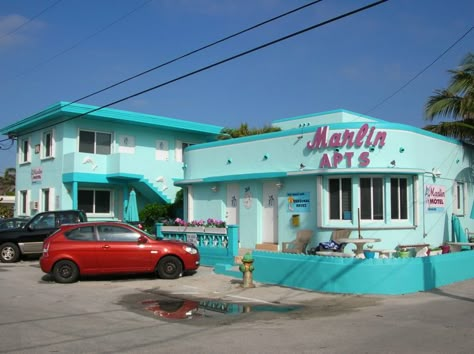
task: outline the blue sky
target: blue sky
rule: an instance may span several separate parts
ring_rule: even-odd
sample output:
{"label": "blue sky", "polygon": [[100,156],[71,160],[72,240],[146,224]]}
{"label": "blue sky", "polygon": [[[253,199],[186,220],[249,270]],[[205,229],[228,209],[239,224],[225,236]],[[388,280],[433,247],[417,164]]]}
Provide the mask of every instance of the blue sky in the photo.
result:
{"label": "blue sky", "polygon": [[[261,127],[274,120],[342,108],[389,121],[421,127],[426,124],[423,114],[425,102],[434,90],[446,87],[450,77],[446,70],[454,69],[468,52],[474,51],[474,30],[414,81],[393,97],[379,105],[424,69],[474,25],[474,0],[454,0],[449,2],[437,0],[392,0],[371,9],[316,29],[111,107],[229,127],[237,127],[245,121],[252,127]],[[72,101],[212,42],[302,5],[311,1],[263,0],[2,0],[0,7],[0,123],[2,127],[31,115],[59,101]],[[80,102],[100,106],[122,98],[368,4],[373,1],[345,0],[325,0],[317,4],[101,94]],[[6,168],[15,166],[14,149],[0,151],[0,174]]]}

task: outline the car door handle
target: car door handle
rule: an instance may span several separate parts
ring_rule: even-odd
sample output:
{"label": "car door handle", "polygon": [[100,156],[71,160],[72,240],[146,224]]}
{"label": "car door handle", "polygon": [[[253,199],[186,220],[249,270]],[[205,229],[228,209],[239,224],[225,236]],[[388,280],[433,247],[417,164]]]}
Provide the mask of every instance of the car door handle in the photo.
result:
{"label": "car door handle", "polygon": [[103,249],[108,249],[111,247],[109,245],[105,245],[104,244]]}

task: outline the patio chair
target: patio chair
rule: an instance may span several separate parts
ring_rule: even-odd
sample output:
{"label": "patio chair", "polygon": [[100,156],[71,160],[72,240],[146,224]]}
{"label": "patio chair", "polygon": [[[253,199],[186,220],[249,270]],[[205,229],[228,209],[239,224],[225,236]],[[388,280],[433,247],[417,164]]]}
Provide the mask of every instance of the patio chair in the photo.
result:
{"label": "patio chair", "polygon": [[297,232],[297,234],[296,239],[290,242],[283,242],[282,245],[282,252],[285,253],[301,253],[306,254],[306,249],[313,235],[313,231],[311,230],[301,230]]}
{"label": "patio chair", "polygon": [[352,231],[353,230],[345,229],[339,229],[333,231],[331,236],[331,240],[335,241],[338,245],[339,243],[339,250],[338,248],[337,252],[343,252],[345,247],[346,243],[343,243],[339,242],[339,239],[349,238]]}

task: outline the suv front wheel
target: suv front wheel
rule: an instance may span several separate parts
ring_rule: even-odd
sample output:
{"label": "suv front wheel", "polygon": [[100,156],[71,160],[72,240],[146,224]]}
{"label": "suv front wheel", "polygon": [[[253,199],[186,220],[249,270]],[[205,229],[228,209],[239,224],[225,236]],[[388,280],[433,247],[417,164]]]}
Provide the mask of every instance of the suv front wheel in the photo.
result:
{"label": "suv front wheel", "polygon": [[18,261],[20,257],[20,252],[19,248],[16,244],[12,243],[5,243],[1,245],[0,250],[0,261],[4,263],[13,263]]}

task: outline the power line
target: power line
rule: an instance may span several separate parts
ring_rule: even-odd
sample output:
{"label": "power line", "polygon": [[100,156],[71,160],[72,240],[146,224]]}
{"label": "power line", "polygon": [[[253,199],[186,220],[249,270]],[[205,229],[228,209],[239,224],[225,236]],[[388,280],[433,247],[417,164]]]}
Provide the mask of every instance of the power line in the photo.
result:
{"label": "power line", "polygon": [[245,33],[257,28],[288,15],[296,12],[320,2],[324,0],[316,0],[304,5],[269,19],[235,33],[218,40],[182,55],[158,65],[132,76],[115,83],[104,88],[82,97],[71,102],[68,104],[73,104],[103,92],[127,82],[173,63],[199,52],[214,46],[218,44]]}
{"label": "power line", "polygon": [[368,114],[376,109],[392,98],[400,92],[420,76],[426,71],[440,59],[447,53],[458,43],[462,40],[474,29],[474,25],[460,37],[429,64],[423,69],[415,75],[397,90],[365,113]]}
{"label": "power line", "polygon": [[23,23],[19,26],[7,33],[0,37],[0,40],[16,32],[28,24],[32,22],[32,21],[40,16],[47,11],[55,6],[63,0],[57,0],[57,1],[48,7],[43,10],[39,13]]}
{"label": "power line", "polygon": [[19,74],[15,78],[23,76],[28,73],[29,73],[42,66],[49,63],[58,57],[74,49],[83,43],[87,41],[110,28],[111,27],[124,19],[130,15],[146,5],[150,2],[155,0],[147,0],[142,3],[125,14],[108,24],[103,27],[97,31],[85,37],[77,42],[71,46],[59,52],[48,59],[42,62],[41,62],[34,66]]}
{"label": "power line", "polygon": [[361,12],[389,1],[390,0],[380,0],[352,11],[343,14],[293,33],[279,38],[235,55],[214,63],[188,73],[173,79],[149,88],[102,106],[96,108],[81,114],[56,122],[53,124],[45,126],[39,129],[35,129],[24,133],[25,135],[51,127],[55,126],[55,125],[79,118],[106,108],[143,94],[157,89],[183,79],[192,76],[228,62],[247,55],[275,44],[315,29]]}

